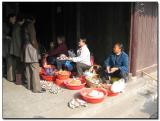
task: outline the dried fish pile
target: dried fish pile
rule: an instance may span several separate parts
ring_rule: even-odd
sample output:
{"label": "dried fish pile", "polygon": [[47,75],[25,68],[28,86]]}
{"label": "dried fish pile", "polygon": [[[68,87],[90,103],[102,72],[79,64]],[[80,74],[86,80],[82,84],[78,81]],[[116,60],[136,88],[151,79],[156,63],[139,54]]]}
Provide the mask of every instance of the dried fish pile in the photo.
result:
{"label": "dried fish pile", "polygon": [[78,108],[81,107],[87,107],[87,102],[78,98],[75,98],[71,100],[68,102],[68,107],[72,109]]}
{"label": "dried fish pile", "polygon": [[41,87],[44,88],[50,92],[50,93],[57,94],[60,92],[63,92],[62,88],[58,86],[52,82],[47,81],[43,80],[41,80],[40,83],[41,83]]}

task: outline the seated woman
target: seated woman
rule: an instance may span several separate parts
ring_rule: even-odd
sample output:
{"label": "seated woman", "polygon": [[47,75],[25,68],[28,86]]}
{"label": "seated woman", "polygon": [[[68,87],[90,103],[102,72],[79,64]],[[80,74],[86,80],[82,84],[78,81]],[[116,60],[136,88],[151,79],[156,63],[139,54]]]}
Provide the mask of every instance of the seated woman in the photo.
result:
{"label": "seated woman", "polygon": [[127,81],[128,73],[128,56],[123,50],[123,46],[120,42],[116,42],[114,45],[113,49],[113,53],[105,60],[105,75],[107,78],[108,80],[110,76],[111,77],[115,77],[124,78],[125,80],[126,81]]}
{"label": "seated woman", "polygon": [[53,65],[53,63],[54,65],[56,61],[56,57],[57,57],[62,54],[68,55],[68,50],[67,46],[65,42],[65,37],[63,36],[58,36],[57,39],[57,43],[59,45],[55,48],[53,43],[51,43],[51,47],[52,45],[53,49],[49,49],[51,50],[47,53],[49,54],[46,54],[47,59],[48,63]]}

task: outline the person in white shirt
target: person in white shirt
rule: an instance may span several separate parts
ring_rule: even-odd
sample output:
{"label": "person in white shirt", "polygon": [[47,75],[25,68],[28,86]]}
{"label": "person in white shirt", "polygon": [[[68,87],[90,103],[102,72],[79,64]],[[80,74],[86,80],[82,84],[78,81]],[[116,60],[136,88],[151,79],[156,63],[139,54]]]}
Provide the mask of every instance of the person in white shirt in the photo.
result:
{"label": "person in white shirt", "polygon": [[70,60],[76,63],[77,71],[79,76],[81,76],[85,70],[89,69],[91,65],[90,56],[90,52],[86,44],[86,38],[80,38],[80,40],[78,44],[79,48],[77,51],[77,57],[69,57],[68,60]]}

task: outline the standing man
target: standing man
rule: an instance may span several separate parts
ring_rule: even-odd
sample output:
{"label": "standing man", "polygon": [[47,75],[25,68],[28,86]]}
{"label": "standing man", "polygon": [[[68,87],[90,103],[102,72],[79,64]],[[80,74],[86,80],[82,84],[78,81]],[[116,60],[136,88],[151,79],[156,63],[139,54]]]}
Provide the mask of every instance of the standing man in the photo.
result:
{"label": "standing man", "polygon": [[28,89],[33,91],[35,93],[40,93],[46,91],[41,89],[40,80],[39,74],[40,70],[38,59],[38,43],[36,37],[36,33],[34,25],[35,21],[35,19],[34,18],[30,18],[26,24],[27,24],[25,30],[25,35],[26,39],[25,46],[24,58],[25,66],[25,73],[27,81]]}
{"label": "standing man", "polygon": [[77,71],[79,76],[82,76],[84,71],[90,68],[91,64],[90,57],[90,52],[86,44],[86,40],[87,42],[86,38],[80,38],[80,40],[78,44],[79,48],[77,51],[77,57],[73,57],[71,58],[70,56],[68,60],[70,60],[76,63]]}
{"label": "standing man", "polygon": [[19,15],[17,18],[17,22],[13,30],[12,35],[12,39],[10,49],[10,54],[12,57],[12,64],[13,74],[15,78],[16,76],[16,74],[21,74],[22,69],[21,68],[21,51],[22,47],[21,49],[22,45],[22,35],[21,37],[22,25],[24,24],[24,20],[25,21],[23,16]]}
{"label": "standing man", "polygon": [[123,51],[123,47],[122,43],[118,42],[116,42],[113,47],[113,52],[105,61],[105,70],[106,74],[105,72],[107,78],[109,78],[109,76],[114,77],[124,78],[125,80],[126,81],[127,81],[128,73],[128,55]]}
{"label": "standing man", "polygon": [[7,67],[7,80],[12,81],[16,80],[15,79],[15,76],[14,72],[15,70],[13,68],[12,55],[10,53],[11,42],[13,41],[13,36],[12,38],[13,32],[13,31],[16,21],[16,15],[14,14],[10,14],[8,15],[8,19],[7,23],[4,23],[3,30],[3,57],[6,61],[7,65],[6,63]]}

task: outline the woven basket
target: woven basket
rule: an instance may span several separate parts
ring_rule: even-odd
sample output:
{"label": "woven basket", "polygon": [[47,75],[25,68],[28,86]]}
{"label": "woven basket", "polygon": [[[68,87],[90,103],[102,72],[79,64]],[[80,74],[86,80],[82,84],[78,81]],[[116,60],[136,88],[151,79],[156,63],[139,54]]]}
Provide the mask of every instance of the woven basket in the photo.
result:
{"label": "woven basket", "polygon": [[[100,87],[100,83],[96,84],[92,82],[88,79],[86,77],[86,83],[88,87],[95,88]],[[100,81],[101,81],[101,80],[100,79]]]}

